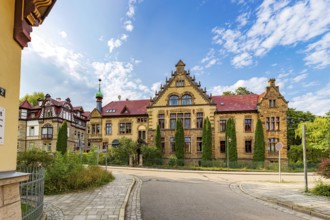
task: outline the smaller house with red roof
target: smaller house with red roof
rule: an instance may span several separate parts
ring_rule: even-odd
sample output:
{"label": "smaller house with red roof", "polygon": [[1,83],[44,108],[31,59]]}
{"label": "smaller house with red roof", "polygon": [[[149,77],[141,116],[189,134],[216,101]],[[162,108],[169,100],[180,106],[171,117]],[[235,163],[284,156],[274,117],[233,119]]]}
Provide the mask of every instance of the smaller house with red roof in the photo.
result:
{"label": "smaller house with red roof", "polygon": [[58,131],[63,122],[66,121],[68,126],[68,151],[85,150],[87,144],[86,127],[88,116],[88,112],[85,112],[81,106],[73,106],[69,97],[63,101],[59,98],[54,99],[48,94],[42,99],[38,99],[38,106],[33,106],[26,100],[21,103],[19,107],[18,146],[17,145],[19,151],[24,151],[35,148],[51,152],[56,151],[56,146]]}
{"label": "smaller house with red roof", "polygon": [[176,69],[164,82],[153,98],[146,100],[122,100],[114,101],[102,106],[103,95],[100,86],[96,96],[96,108],[89,114],[88,133],[88,145],[98,147],[117,146],[120,138],[124,137],[154,146],[157,126],[159,126],[161,131],[162,153],[164,160],[168,159],[171,155],[175,155],[175,132],[177,120],[181,120],[184,128],[185,143],[184,154],[185,162],[192,164],[199,164],[201,160],[203,149],[202,135],[204,119],[208,117],[211,123],[213,137],[212,146],[212,158],[216,160],[226,160],[226,142],[231,140],[226,140],[225,132],[228,119],[232,118],[235,122],[236,139],[238,160],[253,160],[256,124],[260,118],[263,126],[265,142],[265,157],[267,161],[278,161],[278,152],[275,147],[280,141],[283,145],[281,152],[282,158],[287,159],[287,124],[286,119],[288,107],[288,103],[281,94],[274,78],[270,79],[265,87],[265,91],[261,94],[233,95],[220,95],[214,96],[207,94],[206,89],[201,87],[201,83],[196,81],[195,76],[191,76],[189,71],[185,71],[185,64],[180,60],[176,65]]}

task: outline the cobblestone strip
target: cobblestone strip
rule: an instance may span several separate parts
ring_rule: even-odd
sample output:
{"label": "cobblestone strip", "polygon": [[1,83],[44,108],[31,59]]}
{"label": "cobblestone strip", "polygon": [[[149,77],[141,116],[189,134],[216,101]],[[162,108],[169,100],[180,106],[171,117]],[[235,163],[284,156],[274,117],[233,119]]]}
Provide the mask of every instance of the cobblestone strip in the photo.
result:
{"label": "cobblestone strip", "polygon": [[[98,219],[102,219],[117,220],[119,217],[120,210],[124,202],[127,192],[127,191],[134,180],[132,176],[121,174],[116,174],[115,177],[116,179],[112,182],[100,188],[94,190],[77,193],[71,193],[62,195],[50,196],[45,196],[45,202],[46,206],[55,207],[56,211],[61,210],[64,216],[63,220],[77,220]],[[51,209],[45,213],[50,216],[47,220],[60,220],[54,215],[50,214],[52,209]]]}
{"label": "cobblestone strip", "polygon": [[142,180],[136,177],[135,176],[136,182],[136,183],[133,189],[132,190],[129,200],[125,217],[125,220],[142,220],[141,209],[141,202],[140,197],[141,199],[141,194]]}
{"label": "cobblestone strip", "polygon": [[47,220],[62,220],[64,219],[64,215],[60,208],[57,207],[51,204],[46,204],[48,203],[44,204],[44,207],[43,210],[45,214],[46,212]]}

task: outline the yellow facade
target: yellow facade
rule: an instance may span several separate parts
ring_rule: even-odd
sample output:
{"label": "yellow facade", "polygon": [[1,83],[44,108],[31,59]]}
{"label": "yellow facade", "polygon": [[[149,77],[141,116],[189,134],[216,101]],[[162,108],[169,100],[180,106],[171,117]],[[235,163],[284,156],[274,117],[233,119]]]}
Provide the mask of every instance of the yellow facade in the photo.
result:
{"label": "yellow facade", "polygon": [[5,109],[4,144],[0,144],[0,171],[12,171],[16,170],[17,143],[18,111],[18,106],[20,83],[20,74],[21,52],[20,46],[14,41],[13,36],[14,21],[15,1],[13,0],[0,1],[0,15],[1,13],[0,26],[1,27],[0,36],[0,87],[6,89],[5,97],[0,96],[0,108]]}
{"label": "yellow facade", "polygon": [[[260,95],[255,94],[238,96],[212,96],[207,94],[205,89],[201,88],[200,82],[196,82],[195,77],[190,76],[189,72],[185,71],[185,64],[179,60],[175,70],[165,82],[160,89],[150,101],[140,100],[113,101],[99,110],[95,109],[90,115],[89,128],[89,139],[90,146],[102,147],[103,146],[111,145],[113,141],[118,140],[122,137],[127,137],[133,140],[141,139],[141,131],[145,130],[146,132],[142,139],[147,143],[153,145],[155,141],[155,134],[157,125],[162,124],[161,131],[163,150],[163,158],[168,159],[171,155],[175,155],[173,148],[173,142],[175,135],[174,123],[180,116],[184,124],[184,134],[187,142],[184,156],[187,162],[193,164],[198,164],[202,156],[202,151],[200,147],[202,138],[202,128],[199,123],[201,116],[203,121],[207,116],[210,119],[213,137],[212,145],[213,159],[218,160],[225,160],[226,156],[224,145],[227,140],[225,140],[225,131],[221,126],[222,121],[226,122],[229,118],[233,118],[235,123],[238,160],[252,160],[256,126],[258,119],[261,119],[264,128],[266,160],[271,161],[277,161],[278,155],[275,146],[279,141],[285,146],[281,151],[282,158],[287,159],[287,130],[286,115],[288,107],[287,102],[281,95],[274,79],[269,80],[269,84],[265,86],[265,92]],[[130,134],[121,134],[120,129],[122,122],[128,122],[131,128]],[[112,134],[106,134],[106,124],[111,123]],[[140,103],[144,101],[144,112],[134,110],[141,109]],[[147,119],[142,122],[139,120],[142,116]],[[95,130],[96,125],[100,126],[99,130]],[[132,101],[134,105],[130,104]],[[94,124],[94,131],[92,127]]]}

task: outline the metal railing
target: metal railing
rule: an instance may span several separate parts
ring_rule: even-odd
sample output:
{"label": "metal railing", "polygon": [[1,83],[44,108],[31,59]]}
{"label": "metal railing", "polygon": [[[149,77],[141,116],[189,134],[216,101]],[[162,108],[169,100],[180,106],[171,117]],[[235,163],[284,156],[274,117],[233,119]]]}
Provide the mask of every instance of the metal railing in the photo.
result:
{"label": "metal railing", "polygon": [[40,220],[43,214],[44,194],[44,182],[45,172],[44,168],[29,168],[19,171],[30,173],[29,180],[20,183],[21,209],[22,207],[22,220]]}

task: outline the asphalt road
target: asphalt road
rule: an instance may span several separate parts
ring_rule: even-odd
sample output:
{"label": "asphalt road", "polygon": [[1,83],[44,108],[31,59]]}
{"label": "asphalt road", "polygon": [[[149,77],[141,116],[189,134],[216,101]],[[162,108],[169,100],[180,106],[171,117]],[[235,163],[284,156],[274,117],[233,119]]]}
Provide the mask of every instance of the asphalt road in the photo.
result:
{"label": "asphalt road", "polygon": [[302,219],[294,215],[277,210],[271,207],[266,206],[259,202],[254,201],[233,191],[228,184],[192,179],[191,180],[177,181],[162,178],[142,177],[143,183],[141,193],[141,204],[142,218],[145,220],[182,220],[186,219],[193,220],[197,220],[205,219],[209,220],[216,219],[235,219],[253,220],[257,219],[268,220],[274,219],[289,220]]}

